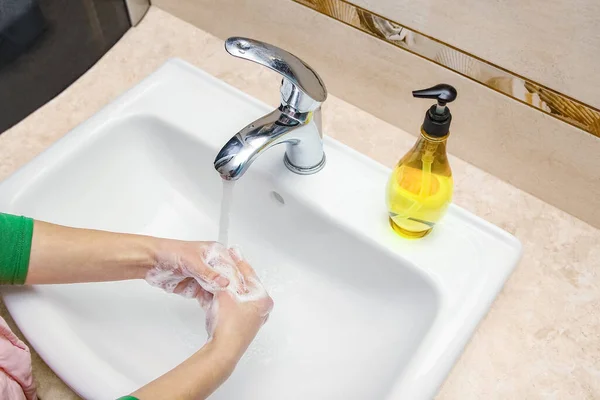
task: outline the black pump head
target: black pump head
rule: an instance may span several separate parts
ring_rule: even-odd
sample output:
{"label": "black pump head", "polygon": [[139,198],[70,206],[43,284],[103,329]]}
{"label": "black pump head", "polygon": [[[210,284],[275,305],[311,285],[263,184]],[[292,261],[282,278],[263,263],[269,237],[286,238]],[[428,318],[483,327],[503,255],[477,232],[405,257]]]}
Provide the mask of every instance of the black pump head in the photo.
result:
{"label": "black pump head", "polygon": [[426,113],[422,129],[430,136],[440,138],[446,136],[449,132],[449,128],[452,118],[450,111],[445,105],[455,100],[457,96],[457,92],[455,88],[447,84],[439,84],[430,88],[411,92],[413,96],[419,98],[428,98],[437,100],[437,105],[433,105]]}
{"label": "black pump head", "polygon": [[453,86],[446,84],[439,84],[427,89],[417,90],[412,92],[413,96],[419,98],[424,98],[437,99],[438,105],[443,106],[455,100],[457,96],[457,91]]}

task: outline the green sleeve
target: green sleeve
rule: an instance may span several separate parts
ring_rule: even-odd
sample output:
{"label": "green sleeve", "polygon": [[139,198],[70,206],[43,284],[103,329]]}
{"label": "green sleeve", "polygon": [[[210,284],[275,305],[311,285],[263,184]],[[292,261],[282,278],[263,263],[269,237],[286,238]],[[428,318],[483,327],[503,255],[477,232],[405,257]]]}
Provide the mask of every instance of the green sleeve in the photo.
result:
{"label": "green sleeve", "polygon": [[132,396],[123,396],[116,400],[139,400],[136,397]]}
{"label": "green sleeve", "polygon": [[27,276],[30,257],[34,220],[30,218],[0,213],[0,284],[24,284]]}

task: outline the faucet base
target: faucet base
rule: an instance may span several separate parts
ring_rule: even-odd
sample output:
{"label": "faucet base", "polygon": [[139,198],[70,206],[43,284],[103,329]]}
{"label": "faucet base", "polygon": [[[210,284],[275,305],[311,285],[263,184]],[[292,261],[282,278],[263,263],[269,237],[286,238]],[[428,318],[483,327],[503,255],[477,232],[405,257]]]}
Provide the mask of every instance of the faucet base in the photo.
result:
{"label": "faucet base", "polygon": [[286,153],[284,157],[284,163],[289,170],[297,174],[304,175],[309,175],[318,172],[323,169],[326,163],[326,157],[323,152],[323,157],[321,161],[316,165],[312,167],[299,167],[293,164],[289,159],[287,153]]}

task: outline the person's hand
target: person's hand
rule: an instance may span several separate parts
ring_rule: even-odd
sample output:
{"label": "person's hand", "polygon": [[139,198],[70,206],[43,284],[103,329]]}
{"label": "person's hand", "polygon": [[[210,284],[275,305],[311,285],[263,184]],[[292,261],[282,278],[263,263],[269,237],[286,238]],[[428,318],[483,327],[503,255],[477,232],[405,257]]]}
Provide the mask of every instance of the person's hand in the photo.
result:
{"label": "person's hand", "polygon": [[230,352],[231,356],[237,359],[241,357],[267,319],[273,305],[273,301],[264,288],[252,267],[243,259],[238,251],[231,249],[230,253],[240,274],[238,282],[233,282],[227,289],[218,291],[212,295],[201,297],[200,302],[207,312],[206,324],[209,335],[215,343]]}
{"label": "person's hand", "polygon": [[150,285],[161,288],[170,293],[176,293],[189,298],[196,298],[206,313],[206,327],[210,338],[227,348],[231,355],[239,358],[247,348],[267,318],[273,306],[273,302],[266,291],[252,267],[245,261],[237,249],[228,249],[216,242],[188,242],[163,239],[159,239],[155,253],[155,263],[146,275],[146,280]]}
{"label": "person's hand", "polygon": [[200,350],[174,369],[133,393],[132,396],[142,399],[164,399],[168,398],[193,399],[206,399],[230,376],[242,356],[267,318],[272,307],[273,303],[250,265],[243,260],[240,253],[233,249],[229,249],[229,257],[222,256],[218,261],[231,260],[234,264],[213,262],[211,267],[219,270],[231,277],[228,287],[215,290],[213,294],[208,291],[202,291],[198,299],[206,311],[207,319],[207,328],[210,339]]}
{"label": "person's hand", "polygon": [[146,274],[145,279],[150,285],[163,289],[170,293],[176,293],[189,298],[209,298],[209,294],[228,286],[232,278],[231,271],[235,271],[235,262],[227,248],[216,242],[192,242],[164,239],[157,239],[154,246],[154,263]]}

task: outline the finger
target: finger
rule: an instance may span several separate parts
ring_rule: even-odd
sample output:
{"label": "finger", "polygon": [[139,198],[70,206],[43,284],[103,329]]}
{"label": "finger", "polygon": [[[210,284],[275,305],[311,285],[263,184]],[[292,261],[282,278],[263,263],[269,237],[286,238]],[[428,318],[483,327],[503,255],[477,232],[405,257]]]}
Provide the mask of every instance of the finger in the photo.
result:
{"label": "finger", "polygon": [[228,250],[229,253],[233,260],[237,263],[246,259],[244,257],[239,246],[235,245],[232,245]]}
{"label": "finger", "polygon": [[177,294],[181,294],[185,288],[186,288],[189,283],[189,282],[193,280],[192,278],[183,278],[185,279],[181,280],[173,290],[173,293]]}
{"label": "finger", "polygon": [[199,278],[206,282],[210,284],[216,284],[216,286],[224,288],[228,286],[230,282],[228,278],[204,264],[203,265],[203,269],[198,273]]}
{"label": "finger", "polygon": [[248,287],[248,283],[246,278],[244,274],[236,267],[235,268],[235,272],[239,283],[237,289],[236,287],[236,292],[239,294],[246,294],[250,292],[250,288]]}
{"label": "finger", "polygon": [[211,242],[204,245],[201,251],[201,257],[205,263],[212,266],[215,263],[221,263],[225,261],[230,264],[231,262],[230,256],[227,248],[221,244],[217,242]]}
{"label": "finger", "polygon": [[236,262],[236,266],[247,282],[251,278],[257,278],[257,274],[247,261],[243,257],[239,248],[236,246],[229,249],[229,252],[232,258]]}
{"label": "finger", "polygon": [[228,286],[230,282],[228,278],[214,269],[212,267],[207,261],[204,257],[201,261],[189,268],[191,275],[195,278],[199,279],[208,284],[208,286],[214,286],[223,288]]}
{"label": "finger", "polygon": [[215,267],[225,264],[231,264],[232,260],[229,259],[229,255],[225,247],[220,244],[215,242],[205,246],[201,251],[202,266],[198,268],[199,277],[209,283],[213,283],[221,287],[225,287],[229,285],[229,279],[222,274],[216,271]]}
{"label": "finger", "polygon": [[199,284],[194,278],[189,278],[179,283],[177,287],[175,288],[174,292],[186,298],[198,298],[199,294],[202,289]]}

